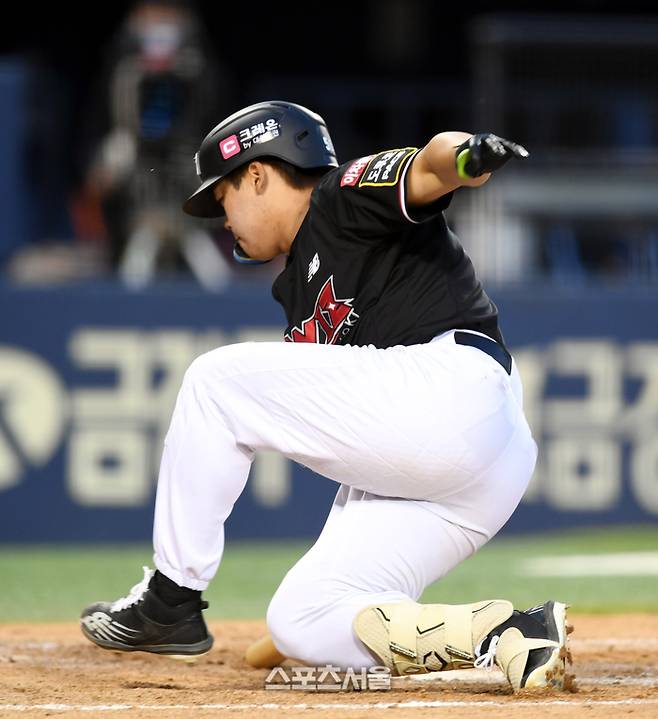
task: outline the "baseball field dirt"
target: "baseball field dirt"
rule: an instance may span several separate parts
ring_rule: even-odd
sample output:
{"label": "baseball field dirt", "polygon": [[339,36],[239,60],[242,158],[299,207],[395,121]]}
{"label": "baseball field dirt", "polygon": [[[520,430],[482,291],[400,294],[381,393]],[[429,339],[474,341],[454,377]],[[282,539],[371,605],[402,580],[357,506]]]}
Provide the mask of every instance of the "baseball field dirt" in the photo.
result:
{"label": "baseball field dirt", "polygon": [[247,645],[264,632],[264,622],[228,621],[210,623],[217,642],[211,652],[193,665],[142,653],[124,654],[101,650],[84,639],[76,624],[0,624],[0,717],[129,717],[143,719],[154,717],[257,717],[261,719],[291,719],[310,717],[423,719],[445,715],[453,719],[481,719],[502,716],[516,719],[631,716],[635,719],[654,719],[658,714],[658,614],[608,615],[570,615],[576,629],[570,640],[577,683],[570,693],[536,692],[513,696],[500,673],[476,670],[430,675],[423,679],[395,679],[390,691],[361,691],[319,692],[263,689],[268,671],[248,668],[242,658]]}

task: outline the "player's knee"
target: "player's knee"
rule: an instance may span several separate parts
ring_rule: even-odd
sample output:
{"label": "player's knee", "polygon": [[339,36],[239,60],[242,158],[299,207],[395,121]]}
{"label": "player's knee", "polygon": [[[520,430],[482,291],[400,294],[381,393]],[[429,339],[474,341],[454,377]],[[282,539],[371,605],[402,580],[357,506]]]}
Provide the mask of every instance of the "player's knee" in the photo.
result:
{"label": "player's knee", "polygon": [[273,597],[268,608],[266,618],[268,629],[278,650],[289,657],[302,660],[306,659],[306,654],[308,650],[309,624],[313,624],[314,618],[321,609],[323,603],[319,596],[309,596],[304,594],[300,587],[286,585],[285,580]]}
{"label": "player's knee", "polygon": [[267,627],[278,650],[287,656],[291,657],[295,656],[295,652],[298,644],[297,635],[299,631],[295,606],[290,604],[286,597],[279,591],[277,591],[271,601],[268,608],[266,616]]}

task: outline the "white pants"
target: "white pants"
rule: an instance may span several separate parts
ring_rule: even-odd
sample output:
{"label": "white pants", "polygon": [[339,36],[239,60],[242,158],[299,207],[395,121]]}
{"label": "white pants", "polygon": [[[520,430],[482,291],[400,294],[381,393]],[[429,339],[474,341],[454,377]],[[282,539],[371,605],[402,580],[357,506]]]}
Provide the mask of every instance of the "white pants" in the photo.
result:
{"label": "white pants", "polygon": [[185,375],[165,442],[158,485],[154,528],[155,566],[179,585],[205,590],[220,564],[224,541],[223,525],[244,488],[255,450],[274,450],[341,484],[323,531],[314,546],[287,574],[268,607],[268,625],[279,651],[312,665],[371,666],[374,660],[352,633],[352,620],[360,609],[375,602],[417,599],[426,586],[441,577],[485,543],[503,526],[521,500],[535,465],[536,447],[523,414],[520,380],[515,366],[510,377],[495,360],[477,348],[455,344],[452,330],[423,345],[388,348],[282,343],[246,343],[222,347],[196,359]]}

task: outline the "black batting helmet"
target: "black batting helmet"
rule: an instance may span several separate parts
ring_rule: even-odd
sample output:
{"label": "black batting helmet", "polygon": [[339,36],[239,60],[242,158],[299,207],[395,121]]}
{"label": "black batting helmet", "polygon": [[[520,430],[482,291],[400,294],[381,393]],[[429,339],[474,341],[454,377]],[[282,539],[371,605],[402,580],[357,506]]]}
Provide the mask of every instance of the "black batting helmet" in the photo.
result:
{"label": "black batting helmet", "polygon": [[317,114],[300,105],[283,101],[269,101],[252,105],[235,113],[216,126],[204,139],[195,157],[196,169],[202,184],[184,203],[183,208],[187,214],[206,218],[223,216],[223,209],[214,199],[213,188],[218,182],[232,171],[257,158],[269,157],[281,159],[301,169],[329,168],[338,166],[335,151],[324,120]]}

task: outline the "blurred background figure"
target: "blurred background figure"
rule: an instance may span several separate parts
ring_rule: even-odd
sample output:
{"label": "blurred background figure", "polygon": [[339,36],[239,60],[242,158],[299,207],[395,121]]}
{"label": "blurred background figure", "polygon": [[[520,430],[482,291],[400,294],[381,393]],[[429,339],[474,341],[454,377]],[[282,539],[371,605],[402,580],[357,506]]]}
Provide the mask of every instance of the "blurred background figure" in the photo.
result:
{"label": "blurred background figure", "polygon": [[181,213],[181,200],[197,183],[193,159],[200,139],[232,106],[229,80],[211,50],[191,4],[174,0],[144,0],[133,7],[108,50],[106,70],[96,89],[98,97],[91,105],[85,149],[85,172],[83,186],[74,208],[74,223],[81,239],[106,241],[109,264],[128,286],[141,287],[160,274],[176,273],[187,268],[206,289],[219,290],[226,285],[231,271],[211,232]]}

